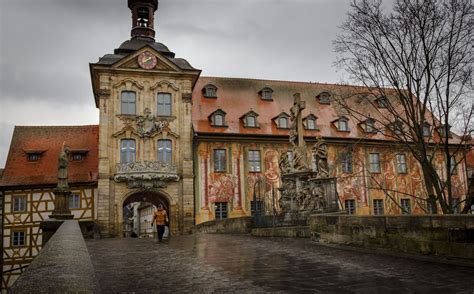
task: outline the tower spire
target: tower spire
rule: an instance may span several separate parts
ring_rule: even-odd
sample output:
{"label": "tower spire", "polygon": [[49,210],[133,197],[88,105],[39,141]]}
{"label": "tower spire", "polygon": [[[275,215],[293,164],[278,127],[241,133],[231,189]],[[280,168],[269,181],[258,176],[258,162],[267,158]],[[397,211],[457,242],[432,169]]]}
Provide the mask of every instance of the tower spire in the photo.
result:
{"label": "tower spire", "polygon": [[154,16],[155,12],[158,8],[158,0],[128,0],[128,6],[132,13],[132,26],[131,35],[132,39],[139,37],[149,38],[154,40],[155,36],[154,23]]}

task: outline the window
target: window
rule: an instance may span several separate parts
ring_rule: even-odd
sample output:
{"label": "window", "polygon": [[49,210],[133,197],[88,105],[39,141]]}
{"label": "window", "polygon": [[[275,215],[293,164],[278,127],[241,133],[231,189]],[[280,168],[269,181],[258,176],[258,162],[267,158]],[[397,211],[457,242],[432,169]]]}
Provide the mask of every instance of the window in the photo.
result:
{"label": "window", "polygon": [[225,219],[228,217],[227,212],[227,203],[225,202],[216,202],[215,205],[215,216],[216,220],[220,220]]}
{"label": "window", "polygon": [[77,209],[81,208],[81,203],[80,194],[76,193],[69,195],[69,209]]}
{"label": "window", "polygon": [[391,131],[395,134],[399,136],[401,136],[403,132],[403,126],[402,122],[398,120],[391,124]]}
{"label": "window", "polygon": [[211,121],[211,125],[217,127],[226,127],[225,121],[225,117],[226,113],[220,109],[218,109],[209,116]]}
{"label": "window", "polygon": [[204,87],[204,96],[207,98],[217,98],[217,87],[216,87],[213,85],[208,85]]}
{"label": "window", "polygon": [[401,174],[403,174],[407,173],[407,168],[406,155],[404,154],[397,154],[396,156],[397,172]]}
{"label": "window", "polygon": [[120,161],[122,163],[126,163],[135,162],[136,160],[136,145],[135,140],[131,139],[125,139],[121,140]]}
{"label": "window", "polygon": [[288,127],[288,118],[284,117],[280,117],[278,120],[278,124],[279,128],[287,129]]}
{"label": "window", "polygon": [[381,172],[380,161],[380,155],[377,153],[370,153],[369,156],[369,171],[372,173],[379,173]]}
{"label": "window", "polygon": [[226,150],[224,149],[217,149],[215,150],[214,151],[214,171],[217,172],[225,172],[227,163],[226,162]]}
{"label": "window", "polygon": [[347,153],[343,156],[342,169],[343,173],[352,173],[352,153]]}
{"label": "window", "polygon": [[402,214],[404,215],[408,215],[411,214],[411,208],[410,199],[401,199]]}
{"label": "window", "polygon": [[12,211],[15,212],[25,212],[26,210],[26,204],[27,200],[26,196],[14,196],[13,198],[13,202]]}
{"label": "window", "polygon": [[261,95],[262,99],[267,100],[272,100],[272,96],[273,90],[269,88],[265,88],[261,90]]}
{"label": "window", "polygon": [[431,127],[428,123],[424,123],[423,126],[423,136],[426,137],[430,137],[431,135]]}
{"label": "window", "polygon": [[317,96],[319,99],[319,103],[322,104],[330,104],[330,102],[329,97],[330,99],[330,94],[326,92],[324,92],[322,93]]}
{"label": "window", "polygon": [[246,121],[246,127],[254,127],[258,126],[256,124],[256,117],[254,116],[247,116]]}
{"label": "window", "polygon": [[450,131],[451,126],[449,124],[446,128],[446,125],[441,125],[439,128],[439,135],[442,137],[446,137],[446,130],[447,128],[447,133],[449,137]]}
{"label": "window", "polygon": [[158,140],[158,161],[169,164],[172,163],[172,141],[170,140]]}
{"label": "window", "polygon": [[252,172],[260,172],[261,170],[260,161],[260,151],[258,150],[249,150],[248,153],[249,167],[249,171]]}
{"label": "window", "polygon": [[372,119],[368,119],[367,121],[366,119],[365,125],[365,129],[366,133],[373,133],[375,132],[374,121]]}
{"label": "window", "polygon": [[138,10],[137,17],[137,26],[142,27],[148,27],[149,25],[149,12],[148,8],[144,7],[140,7]]}
{"label": "window", "polygon": [[379,199],[374,199],[373,202],[374,208],[373,206],[374,211],[374,215],[383,215],[384,213],[384,207],[383,200]]}
{"label": "window", "polygon": [[315,118],[309,118],[306,120],[307,128],[307,129],[311,130],[315,130],[316,128],[316,122]]}
{"label": "window", "polygon": [[37,153],[32,153],[27,155],[28,161],[39,161],[41,157],[41,154]]}
{"label": "window", "polygon": [[12,234],[12,246],[24,246],[26,243],[26,232],[24,231],[13,231]]}
{"label": "window", "polygon": [[136,113],[136,93],[131,91],[123,91],[121,94],[121,113],[125,115],[135,115]]}
{"label": "window", "polygon": [[344,206],[345,204],[345,210],[349,213],[347,214],[352,215],[356,214],[356,211],[355,200],[351,199],[349,200],[345,200]]}
{"label": "window", "polygon": [[159,93],[158,96],[157,115],[160,116],[171,116],[172,112],[172,97],[170,93]]}
{"label": "window", "polygon": [[452,175],[456,175],[457,173],[457,164],[456,160],[454,156],[452,156],[450,160],[450,174]]}
{"label": "window", "polygon": [[72,156],[72,160],[75,161],[79,161],[83,160],[83,154],[79,153],[74,153]]}
{"label": "window", "polygon": [[[256,205],[257,211],[261,212],[263,209],[263,201],[259,200],[256,201],[257,207]],[[250,204],[251,206],[251,212],[254,213],[255,211],[255,202],[253,201],[252,200]]]}
{"label": "window", "polygon": [[341,131],[349,131],[348,122],[348,120],[344,118],[342,118],[338,120],[338,130]]}

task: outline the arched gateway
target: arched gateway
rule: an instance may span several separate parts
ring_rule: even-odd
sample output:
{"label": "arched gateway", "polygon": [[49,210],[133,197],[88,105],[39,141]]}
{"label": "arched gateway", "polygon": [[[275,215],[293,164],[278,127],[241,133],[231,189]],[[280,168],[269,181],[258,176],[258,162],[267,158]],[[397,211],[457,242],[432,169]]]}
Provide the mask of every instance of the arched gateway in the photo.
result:
{"label": "arched gateway", "polygon": [[[151,203],[156,207],[161,204],[168,214],[169,218],[169,224],[170,230],[172,234],[178,234],[178,225],[176,216],[177,214],[176,208],[176,204],[172,203],[169,196],[165,192],[161,191],[154,191],[141,190],[133,192],[127,194],[123,197],[122,202],[121,209],[128,205],[135,202],[147,203]],[[123,208],[119,212],[117,220],[120,222],[116,226],[120,231],[118,232],[118,236],[123,236],[123,229],[124,227],[122,222],[123,220]]]}

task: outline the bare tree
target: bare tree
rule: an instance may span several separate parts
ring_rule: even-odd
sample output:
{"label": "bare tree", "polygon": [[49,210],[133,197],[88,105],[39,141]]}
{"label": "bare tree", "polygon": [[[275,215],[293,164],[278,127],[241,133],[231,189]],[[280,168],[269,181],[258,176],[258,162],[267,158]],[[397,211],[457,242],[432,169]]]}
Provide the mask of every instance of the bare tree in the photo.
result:
{"label": "bare tree", "polygon": [[[364,126],[367,133],[374,132],[386,138],[400,142],[411,152],[421,166],[431,211],[436,214],[437,202],[444,213],[453,213],[459,204],[454,202],[453,176],[459,164],[463,162],[470,143],[473,130],[474,100],[473,72],[474,56],[473,44],[474,12],[473,3],[469,0],[396,0],[390,13],[380,0],[353,0],[348,17],[342,27],[342,31],[334,42],[338,56],[337,64],[348,72],[353,82],[364,87],[347,96],[341,97],[339,102],[347,112]],[[444,162],[440,171],[432,164],[435,156],[443,156]],[[472,197],[466,197],[469,207],[473,203]]]}

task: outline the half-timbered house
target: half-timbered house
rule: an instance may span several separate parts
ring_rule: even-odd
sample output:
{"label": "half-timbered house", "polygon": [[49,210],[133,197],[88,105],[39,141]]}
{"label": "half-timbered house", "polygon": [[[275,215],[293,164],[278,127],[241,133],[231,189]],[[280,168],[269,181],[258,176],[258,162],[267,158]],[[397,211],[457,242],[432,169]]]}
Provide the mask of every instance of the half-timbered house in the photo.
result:
{"label": "half-timbered house", "polygon": [[40,228],[40,222],[47,219],[54,209],[54,197],[53,190],[57,183],[58,155],[64,143],[70,147],[69,183],[72,193],[69,199],[69,206],[75,219],[88,220],[95,220],[95,205],[97,194],[98,139],[98,126],[70,126],[36,127],[17,126],[14,131],[4,173],[0,180],[0,186],[4,196],[3,235],[3,273],[2,288],[9,286],[39,252],[42,244],[42,236]]}

